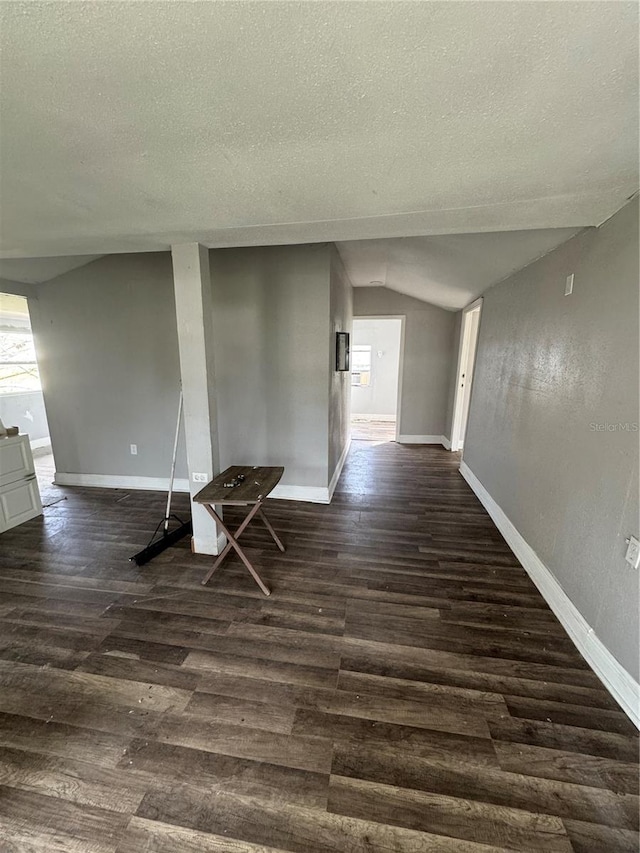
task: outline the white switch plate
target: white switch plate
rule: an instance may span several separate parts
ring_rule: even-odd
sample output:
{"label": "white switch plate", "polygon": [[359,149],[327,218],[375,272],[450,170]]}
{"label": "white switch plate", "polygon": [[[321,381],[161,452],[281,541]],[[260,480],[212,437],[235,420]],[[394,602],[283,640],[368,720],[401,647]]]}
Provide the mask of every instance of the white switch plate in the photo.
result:
{"label": "white switch plate", "polygon": [[209,478],[207,474],[205,473],[193,473],[192,476],[193,481],[196,482],[207,483]]}
{"label": "white switch plate", "polygon": [[564,295],[566,296],[571,295],[573,291],[574,279],[574,273],[573,273],[566,277],[565,290]]}
{"label": "white switch plate", "polygon": [[130,447],[130,451],[131,455],[137,455],[137,445],[135,444],[131,444]]}
{"label": "white switch plate", "polygon": [[638,569],[640,565],[640,542],[635,536],[630,536],[628,540],[628,545],[625,557],[626,561],[635,569]]}

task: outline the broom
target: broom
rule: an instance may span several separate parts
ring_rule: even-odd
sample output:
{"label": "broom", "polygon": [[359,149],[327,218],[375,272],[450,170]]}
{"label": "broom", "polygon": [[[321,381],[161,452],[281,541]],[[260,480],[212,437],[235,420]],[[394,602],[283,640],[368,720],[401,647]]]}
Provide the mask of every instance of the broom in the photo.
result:
{"label": "broom", "polygon": [[[183,394],[181,389],[180,391],[178,411],[169,484],[165,514],[163,518],[158,524],[147,546],[139,552],[128,559],[140,567],[187,535],[192,534],[192,521],[184,522],[176,515],[171,513],[171,506],[179,435],[183,406]],[[180,526],[170,531],[169,526],[171,518],[177,521]],[[162,527],[161,536],[156,539],[157,534]]]}

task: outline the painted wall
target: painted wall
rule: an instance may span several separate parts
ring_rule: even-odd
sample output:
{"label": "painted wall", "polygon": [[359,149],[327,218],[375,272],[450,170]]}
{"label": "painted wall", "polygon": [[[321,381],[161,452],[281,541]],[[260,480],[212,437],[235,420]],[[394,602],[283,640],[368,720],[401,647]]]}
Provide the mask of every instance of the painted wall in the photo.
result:
{"label": "painted wall", "polygon": [[[638,680],[638,574],[625,563],[626,536],[639,534],[638,477],[638,203],[636,199],[601,227],[582,232],[563,246],[485,293],[464,460],[546,566],[603,643],[631,675]],[[575,272],[574,295],[564,297],[565,278]]]}
{"label": "painted wall", "polygon": [[353,307],[353,290],[337,248],[333,244],[330,248],[330,315],[328,347],[329,362],[328,459],[329,481],[336,475],[337,468],[349,442],[351,401],[350,371],[335,371],[335,360],[336,332],[341,331],[352,333]]}
{"label": "painted wall", "polygon": [[352,386],[352,413],[362,415],[378,415],[395,417],[398,399],[399,366],[402,324],[401,319],[354,319],[352,345],[371,346],[371,369],[369,386]]}
{"label": "painted wall", "polygon": [[284,465],[286,470],[281,484],[326,487],[328,482],[328,407],[329,385],[328,332],[329,302],[329,244],[212,250],[210,256],[214,311],[214,341],[218,400],[220,461],[222,467],[240,463]]}
{"label": "painted wall", "polygon": [[[36,287],[37,298],[30,300],[30,311],[57,470],[62,473],[168,477],[171,459],[180,381],[171,262],[169,253],[110,255]],[[181,440],[176,476],[187,477],[184,445]],[[138,445],[138,455],[130,454],[131,443]]]}
{"label": "painted wall", "polygon": [[402,378],[402,391],[400,411],[400,434],[408,436],[439,436],[445,434],[447,415],[452,360],[456,357],[454,335],[456,317],[454,313],[382,287],[354,288],[354,315],[360,317],[392,314],[405,316],[405,343]]}
{"label": "painted wall", "polygon": [[18,426],[21,433],[27,433],[31,442],[45,439],[49,436],[49,432],[42,391],[31,391],[29,392],[0,395],[0,418],[5,426]]}

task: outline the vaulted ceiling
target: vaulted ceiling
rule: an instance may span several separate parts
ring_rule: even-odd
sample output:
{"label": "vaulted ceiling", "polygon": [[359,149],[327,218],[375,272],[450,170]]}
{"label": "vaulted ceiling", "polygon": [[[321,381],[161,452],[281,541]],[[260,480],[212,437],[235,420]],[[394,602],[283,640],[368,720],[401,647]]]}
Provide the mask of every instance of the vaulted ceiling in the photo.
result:
{"label": "vaulted ceiling", "polygon": [[[1,2],[0,183],[0,256],[8,259],[166,250],[171,243],[197,240],[212,247],[489,233],[492,246],[497,232],[575,228],[599,224],[621,206],[638,187],[637,7],[636,3],[372,2],[48,2]],[[499,245],[520,245],[518,236]]]}

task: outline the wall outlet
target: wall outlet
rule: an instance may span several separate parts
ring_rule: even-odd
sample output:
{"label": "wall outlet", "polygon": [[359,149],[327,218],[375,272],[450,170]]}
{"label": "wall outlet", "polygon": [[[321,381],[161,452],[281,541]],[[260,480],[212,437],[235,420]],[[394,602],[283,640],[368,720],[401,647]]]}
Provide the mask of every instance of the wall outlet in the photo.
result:
{"label": "wall outlet", "polygon": [[194,482],[205,483],[209,482],[209,476],[205,473],[193,473],[192,478]]}
{"label": "wall outlet", "polygon": [[625,557],[626,561],[635,569],[638,569],[640,565],[640,542],[635,536],[630,536],[627,540],[628,545]]}
{"label": "wall outlet", "polygon": [[130,451],[131,455],[137,455],[138,450],[137,449],[137,445],[135,444],[131,444],[130,447]]}

